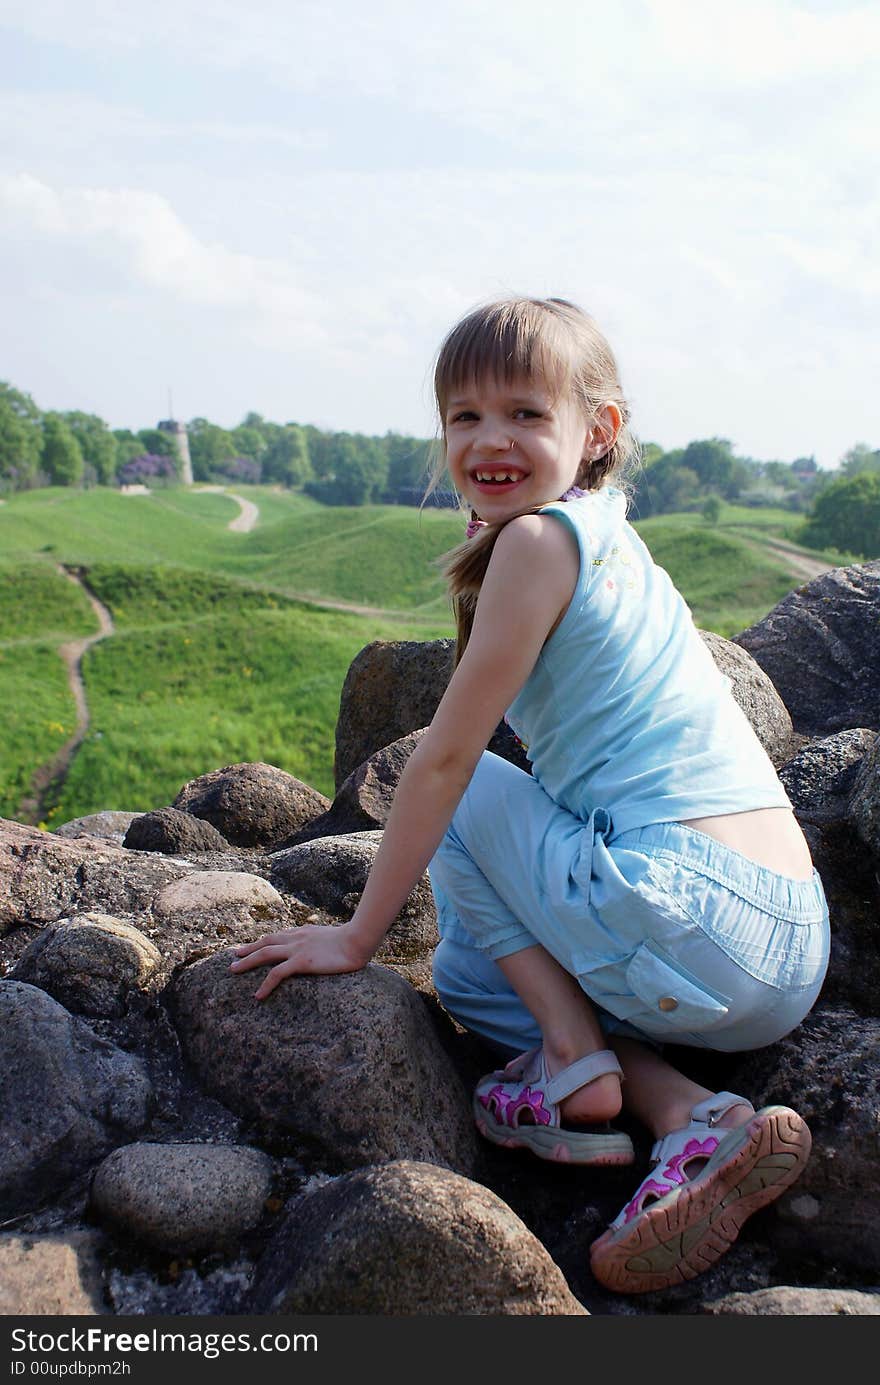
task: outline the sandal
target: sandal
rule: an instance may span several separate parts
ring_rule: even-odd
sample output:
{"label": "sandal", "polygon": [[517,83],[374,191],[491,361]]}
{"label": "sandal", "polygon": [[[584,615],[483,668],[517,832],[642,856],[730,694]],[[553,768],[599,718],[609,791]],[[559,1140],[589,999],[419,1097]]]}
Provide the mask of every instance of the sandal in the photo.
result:
{"label": "sandal", "polygon": [[812,1135],[798,1113],[777,1104],[758,1111],[741,1127],[714,1130],[718,1120],[736,1104],[751,1105],[746,1099],[724,1091],[696,1105],[691,1112],[691,1124],[658,1140],[652,1148],[652,1171],[609,1228],[591,1247],[591,1269],[599,1282],[610,1289],[628,1294],[662,1289],[690,1280],[714,1263],[730,1248],[748,1217],[778,1197],[801,1175],[809,1156]]}
{"label": "sandal", "polygon": [[540,1158],[558,1162],[595,1165],[628,1165],[634,1161],[634,1150],[629,1136],[604,1125],[601,1130],[571,1129],[561,1127],[559,1103],[570,1094],[607,1073],[623,1074],[614,1054],[609,1050],[601,1050],[578,1060],[551,1078],[547,1072],[543,1049],[535,1048],[515,1059],[504,1069],[490,1073],[477,1084],[473,1105],[475,1120],[480,1133],[491,1142],[504,1146],[526,1148]]}

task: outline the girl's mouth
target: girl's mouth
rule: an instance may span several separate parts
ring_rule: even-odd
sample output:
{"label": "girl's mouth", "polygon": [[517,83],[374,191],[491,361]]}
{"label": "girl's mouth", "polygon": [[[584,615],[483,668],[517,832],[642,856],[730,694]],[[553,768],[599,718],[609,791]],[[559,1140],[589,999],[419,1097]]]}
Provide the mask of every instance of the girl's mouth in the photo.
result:
{"label": "girl's mouth", "polygon": [[476,468],[472,474],[472,481],[483,491],[508,489],[514,486],[524,479],[525,474],[515,469],[507,468],[490,469]]}

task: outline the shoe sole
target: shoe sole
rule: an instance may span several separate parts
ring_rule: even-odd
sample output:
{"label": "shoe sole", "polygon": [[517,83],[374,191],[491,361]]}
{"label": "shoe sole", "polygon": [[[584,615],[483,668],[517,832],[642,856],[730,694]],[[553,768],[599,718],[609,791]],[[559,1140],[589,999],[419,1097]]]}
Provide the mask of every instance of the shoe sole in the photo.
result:
{"label": "shoe sole", "polygon": [[698,1177],[650,1205],[634,1222],[604,1234],[591,1248],[591,1268],[596,1279],[609,1289],[629,1294],[668,1288],[693,1279],[718,1260],[735,1241],[747,1218],[780,1196],[802,1174],[811,1150],[811,1134],[803,1119],[788,1108],[776,1106],[759,1111],[746,1125],[730,1133],[740,1139],[723,1141]]}
{"label": "shoe sole", "polygon": [[539,1158],[554,1162],[602,1166],[620,1166],[633,1164],[635,1158],[633,1146],[628,1136],[621,1132],[598,1133],[574,1131],[557,1127],[530,1125],[513,1128],[499,1124],[476,1099],[473,1106],[475,1122],[480,1133],[491,1142],[507,1148],[524,1148]]}

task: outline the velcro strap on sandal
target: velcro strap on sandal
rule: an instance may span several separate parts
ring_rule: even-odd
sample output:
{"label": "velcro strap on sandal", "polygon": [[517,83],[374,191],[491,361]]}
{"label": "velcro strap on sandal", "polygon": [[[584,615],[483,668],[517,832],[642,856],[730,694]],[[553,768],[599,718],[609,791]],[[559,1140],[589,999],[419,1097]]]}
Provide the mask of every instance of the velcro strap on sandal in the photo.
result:
{"label": "velcro strap on sandal", "polygon": [[754,1110],[750,1101],[746,1098],[727,1091],[722,1091],[697,1104],[691,1111],[691,1120],[697,1122],[704,1123],[710,1128],[715,1126],[720,1118],[729,1110],[736,1105],[743,1104]]}
{"label": "velcro strap on sandal", "polygon": [[614,1053],[610,1050],[600,1050],[584,1057],[565,1068],[548,1080],[545,1086],[546,1095],[551,1102],[557,1103],[599,1077],[611,1073],[623,1077],[623,1071]]}

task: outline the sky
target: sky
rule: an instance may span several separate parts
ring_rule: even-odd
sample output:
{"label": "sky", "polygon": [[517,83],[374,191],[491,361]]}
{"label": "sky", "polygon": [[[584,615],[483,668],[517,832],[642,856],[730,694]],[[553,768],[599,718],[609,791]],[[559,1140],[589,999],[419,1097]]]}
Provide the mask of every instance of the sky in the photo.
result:
{"label": "sky", "polygon": [[512,294],[570,297],[594,315],[615,350],[638,437],[671,449],[708,436],[729,438],[739,455],[787,461],[809,454],[829,469],[858,441],[880,447],[876,354],[880,283],[877,130],[880,125],[880,5],[831,0],[458,0],[336,0],[332,5],[291,0],[0,0],[0,378],[31,394],[41,409],[85,409],[116,427],[144,428],[169,415],[236,426],[248,411],[336,430],[432,436],[431,362],[448,327],[479,301]]}

